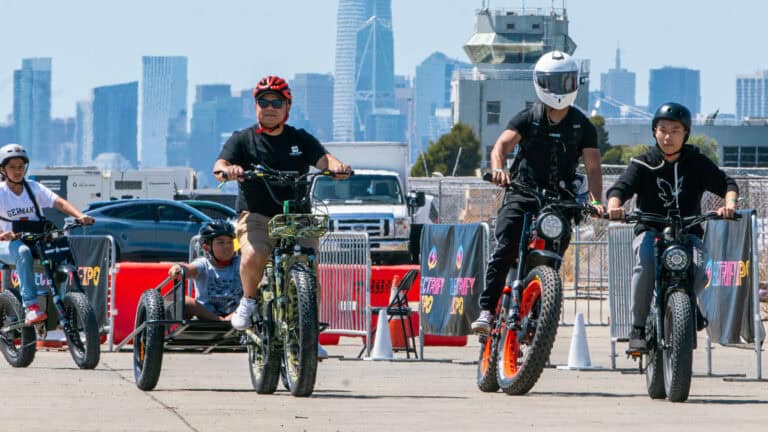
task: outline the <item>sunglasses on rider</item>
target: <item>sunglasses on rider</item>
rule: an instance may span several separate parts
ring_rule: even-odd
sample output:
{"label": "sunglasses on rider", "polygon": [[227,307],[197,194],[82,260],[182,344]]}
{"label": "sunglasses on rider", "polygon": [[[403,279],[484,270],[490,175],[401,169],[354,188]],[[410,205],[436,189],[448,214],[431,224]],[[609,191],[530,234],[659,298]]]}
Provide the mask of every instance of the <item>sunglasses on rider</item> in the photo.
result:
{"label": "sunglasses on rider", "polygon": [[282,108],[285,102],[285,100],[281,99],[275,99],[271,100],[263,99],[259,99],[255,102],[262,108],[266,108],[270,106],[271,105],[273,109],[278,109]]}

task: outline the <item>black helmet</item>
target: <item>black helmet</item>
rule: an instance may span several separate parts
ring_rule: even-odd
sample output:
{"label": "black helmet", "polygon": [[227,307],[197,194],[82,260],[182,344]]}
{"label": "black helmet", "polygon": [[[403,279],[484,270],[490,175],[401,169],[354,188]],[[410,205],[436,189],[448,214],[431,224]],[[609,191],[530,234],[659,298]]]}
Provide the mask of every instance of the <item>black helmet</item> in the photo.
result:
{"label": "black helmet", "polygon": [[686,143],[691,130],[692,120],[691,113],[688,108],[681,104],[673,102],[669,102],[661,105],[655,112],[652,122],[652,129],[654,131],[659,120],[665,119],[675,121],[681,123],[686,129],[686,134],[684,142]]}
{"label": "black helmet", "polygon": [[235,233],[233,225],[228,221],[219,219],[207,223],[200,228],[199,232],[200,240],[204,243],[211,241],[217,237],[225,235],[235,238]]}

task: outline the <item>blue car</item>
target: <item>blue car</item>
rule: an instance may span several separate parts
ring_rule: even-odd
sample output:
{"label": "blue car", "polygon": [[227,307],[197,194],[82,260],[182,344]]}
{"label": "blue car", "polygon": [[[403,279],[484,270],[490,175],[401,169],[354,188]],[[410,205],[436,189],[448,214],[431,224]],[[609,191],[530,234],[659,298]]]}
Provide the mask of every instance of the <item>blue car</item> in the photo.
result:
{"label": "blue car", "polygon": [[72,234],[111,235],[115,240],[117,261],[186,261],[188,257],[189,244],[192,237],[197,234],[202,224],[209,222],[211,218],[198,210],[178,201],[155,199],[134,199],[109,202],[101,202],[88,208],[85,213],[95,218],[95,224],[72,230]]}

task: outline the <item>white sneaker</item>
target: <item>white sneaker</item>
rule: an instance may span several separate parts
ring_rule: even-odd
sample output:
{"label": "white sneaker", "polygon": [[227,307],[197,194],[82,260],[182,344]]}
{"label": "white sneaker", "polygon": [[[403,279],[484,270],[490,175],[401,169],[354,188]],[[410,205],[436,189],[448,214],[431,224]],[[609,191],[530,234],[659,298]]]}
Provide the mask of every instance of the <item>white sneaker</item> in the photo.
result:
{"label": "white sneaker", "polygon": [[242,331],[252,326],[252,315],[257,303],[255,300],[247,297],[243,297],[240,302],[231,320],[231,324],[234,329]]}

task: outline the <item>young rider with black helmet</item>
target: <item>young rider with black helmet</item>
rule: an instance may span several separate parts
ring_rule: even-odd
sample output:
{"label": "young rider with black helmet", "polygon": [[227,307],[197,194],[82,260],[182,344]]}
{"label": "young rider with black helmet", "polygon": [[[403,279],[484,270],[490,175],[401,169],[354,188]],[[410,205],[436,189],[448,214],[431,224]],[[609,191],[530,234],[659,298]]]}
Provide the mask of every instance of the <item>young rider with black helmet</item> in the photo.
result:
{"label": "young rider with black helmet", "polygon": [[47,314],[39,309],[33,271],[33,259],[31,249],[18,239],[16,229],[19,221],[40,221],[44,219],[41,210],[44,208],[53,207],[86,225],[94,223],[93,217],[84,214],[70,203],[40,183],[25,178],[29,163],[29,158],[25,149],[19,144],[7,144],[0,148],[0,215],[0,261],[16,266],[25,314],[25,322],[31,325],[47,320]]}
{"label": "young rider with black helmet", "polygon": [[[626,170],[607,192],[608,201],[607,210],[611,219],[619,220],[624,217],[623,203],[637,194],[636,208],[644,212],[666,215],[670,209],[678,209],[683,217],[701,215],[701,199],[704,192],[708,191],[725,198],[725,205],[716,211],[724,218],[733,218],[738,196],[738,188],[734,180],[694,146],[686,143],[691,131],[691,113],[686,107],[677,103],[671,102],[661,105],[656,111],[651,125],[656,145],[640,156],[631,160]],[[651,224],[636,224],[633,244],[636,260],[631,285],[633,327],[629,343],[630,350],[646,351],[645,324],[649,311],[655,276],[654,240],[665,227]],[[706,287],[706,275],[705,271],[706,255],[701,238],[704,232],[699,225],[689,231],[688,238],[695,250],[694,262],[696,266],[694,280],[694,290],[697,295]],[[700,324],[705,325],[705,320],[699,319]]]}
{"label": "young rider with black helmet", "polygon": [[[317,139],[302,129],[296,129],[286,124],[292,100],[292,94],[287,82],[278,76],[267,76],[259,81],[254,90],[254,97],[256,105],[257,125],[234,133],[224,145],[214,166],[214,174],[219,181],[241,179],[243,172],[258,164],[277,170],[307,172],[310,166],[335,172],[348,172],[350,168],[326,151]],[[236,230],[242,256],[240,268],[244,296],[232,320],[234,329],[243,330],[249,327],[264,269],[274,244],[267,234],[267,224],[271,217],[282,212],[281,205],[272,200],[263,182],[259,181],[239,182],[239,194],[237,202],[238,220]],[[290,199],[292,193],[288,188],[272,187],[279,199]],[[300,241],[303,246],[319,249],[315,238]]]}
{"label": "young rider with black helmet", "polygon": [[242,295],[242,289],[239,270],[240,258],[235,252],[234,242],[235,234],[234,228],[230,222],[225,220],[215,220],[202,226],[199,231],[199,238],[204,255],[189,263],[178,263],[169,268],[169,276],[178,277],[184,268],[186,278],[194,279],[195,297],[185,296],[185,314],[187,318],[194,316],[208,320],[230,320],[233,313]]}
{"label": "young rider with black helmet", "polygon": [[[601,215],[603,210],[600,200],[602,193],[602,179],[596,129],[585,115],[578,109],[571,106],[576,98],[579,85],[579,63],[566,53],[553,51],[543,55],[536,63],[533,76],[535,90],[540,102],[518,113],[509,123],[496,142],[490,156],[493,182],[501,187],[506,186],[513,180],[539,188],[557,191],[561,182],[570,185],[575,179],[579,157],[583,156],[593,205]],[[486,287],[480,297],[481,316],[471,325],[475,333],[484,334],[489,332],[494,309],[499,298],[508,273],[517,260],[523,217],[526,212],[535,212],[539,210],[537,201],[529,195],[510,189],[505,194],[504,201],[498,213],[495,233],[497,246],[487,267]],[[513,150],[517,151],[512,167],[508,171],[504,169],[506,158]]]}

